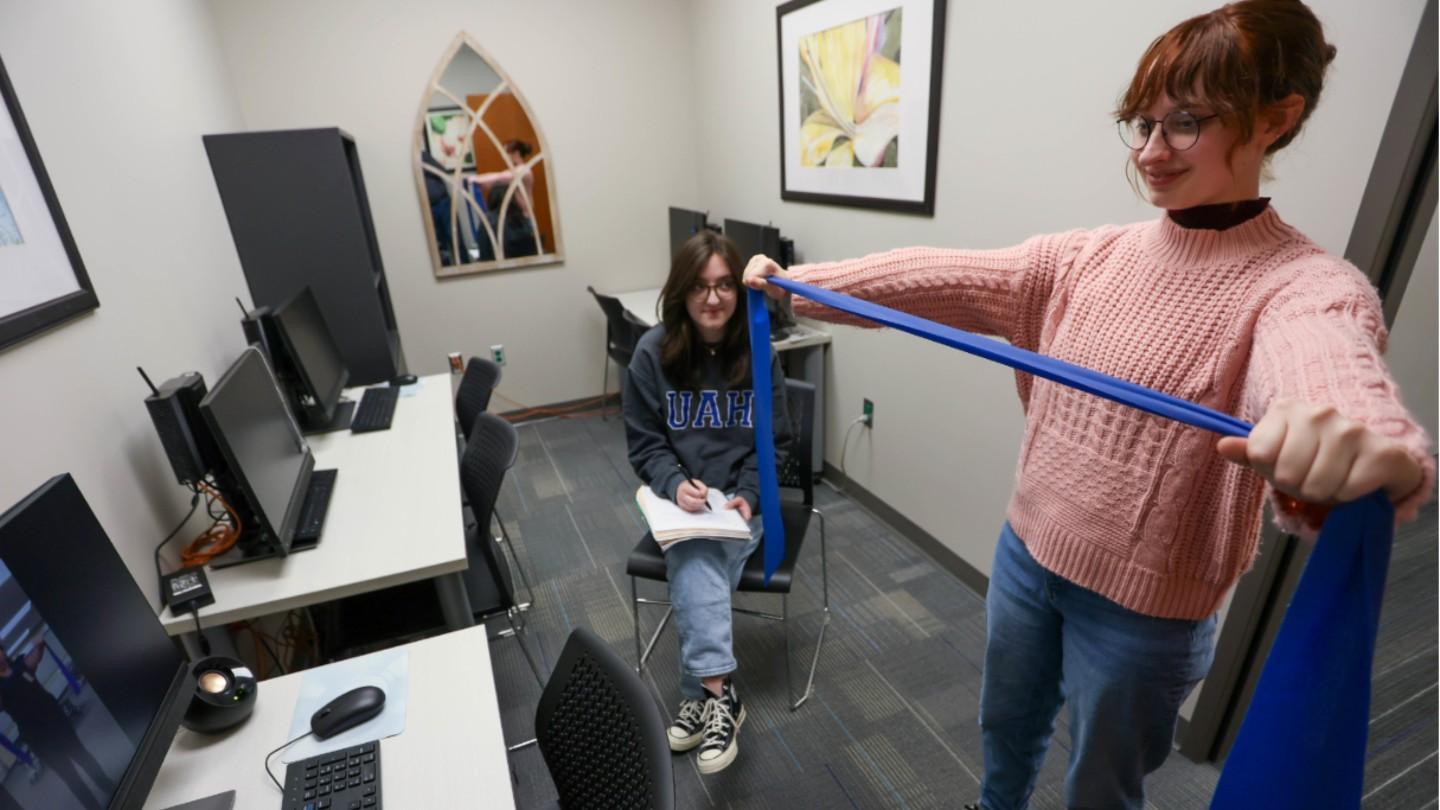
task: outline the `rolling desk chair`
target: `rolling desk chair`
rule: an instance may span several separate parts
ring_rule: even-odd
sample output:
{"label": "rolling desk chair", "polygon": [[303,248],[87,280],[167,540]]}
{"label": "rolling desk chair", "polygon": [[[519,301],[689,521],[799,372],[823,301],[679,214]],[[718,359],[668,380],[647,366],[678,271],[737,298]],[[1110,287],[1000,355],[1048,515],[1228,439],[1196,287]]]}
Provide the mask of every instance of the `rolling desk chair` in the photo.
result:
{"label": "rolling desk chair", "polygon": [[[515,600],[508,567],[495,553],[496,544],[488,532],[488,522],[507,470],[513,462],[518,443],[514,427],[504,420],[489,413],[482,413],[477,418],[460,465],[461,485],[477,518],[484,514],[485,526],[477,525],[466,533],[466,546],[469,565],[464,575],[465,586],[476,619],[481,621],[504,614],[511,628],[500,633],[501,638],[514,635],[538,682],[542,682],[542,676],[523,638],[524,623]],[[529,589],[529,580],[525,577],[525,586]]]}
{"label": "rolling desk chair", "polygon": [[[603,408],[604,397],[608,394],[608,375],[610,360],[618,363],[622,369],[627,368],[639,338],[650,328],[629,314],[618,298],[597,293],[592,287],[586,286],[588,290],[596,300],[605,315],[607,328],[603,379],[602,384],[602,420],[609,419]],[[621,387],[623,391],[623,377]]]}
{"label": "rolling desk chair", "polygon": [[[736,607],[732,611],[782,622],[784,626],[786,683],[792,712],[797,709],[813,694],[813,683],[819,656],[830,617],[828,599],[828,569],[823,515],[813,506],[813,478],[810,464],[813,436],[814,386],[804,382],[786,379],[786,400],[792,423],[798,426],[796,447],[780,465],[779,482],[782,488],[800,491],[800,501],[782,499],[780,506],[786,541],[786,555],[767,588],[764,583],[763,549],[759,547],[745,563],[737,591],[780,594],[782,609],[780,615]],[[795,569],[812,515],[818,518],[820,530],[823,616],[804,691],[797,699],[791,676],[790,633],[788,623],[788,596],[791,592]],[[663,553],[648,531],[628,557],[627,572],[631,579],[632,613],[637,660],[635,671],[640,673],[673,611],[668,600],[653,600],[638,597],[636,578],[666,582],[667,571]],[[642,651],[638,608],[641,604],[666,606],[667,610]]]}

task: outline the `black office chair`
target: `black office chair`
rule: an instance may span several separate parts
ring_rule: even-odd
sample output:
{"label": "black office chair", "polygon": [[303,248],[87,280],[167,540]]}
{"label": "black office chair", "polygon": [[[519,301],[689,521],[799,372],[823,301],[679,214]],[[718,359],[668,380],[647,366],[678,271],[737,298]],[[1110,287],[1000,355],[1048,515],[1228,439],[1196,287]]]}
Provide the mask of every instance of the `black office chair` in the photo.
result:
{"label": "black office chair", "polygon": [[513,462],[518,445],[515,429],[511,424],[493,414],[483,413],[477,416],[460,467],[461,485],[478,520],[482,522],[466,532],[468,567],[464,574],[465,587],[475,616],[480,621],[504,614],[510,625],[509,631],[501,631],[500,637],[515,636],[537,680],[541,681],[540,671],[523,640],[524,622],[514,595],[508,565],[494,553],[499,544],[488,532],[488,524],[507,470]]}
{"label": "black office chair", "polygon": [[[813,683],[819,656],[830,618],[828,599],[828,567],[823,515],[813,506],[813,477],[810,463],[813,438],[815,387],[809,383],[787,379],[785,383],[788,412],[796,429],[796,444],[789,456],[780,463],[778,475],[781,488],[799,491],[800,501],[782,499],[780,510],[786,538],[786,555],[767,588],[764,583],[763,545],[752,554],[743,568],[738,592],[780,594],[782,609],[780,615],[736,607],[732,611],[782,622],[785,627],[785,674],[792,712],[804,704],[813,693]],[[820,531],[823,617],[803,693],[797,699],[791,676],[790,634],[788,624],[788,596],[792,587],[795,569],[812,515],[818,518]],[[663,553],[651,534],[646,533],[627,560],[627,574],[631,577],[632,611],[637,660],[636,673],[641,671],[673,611],[669,601],[645,599],[638,596],[636,578],[666,582],[667,571]],[[667,611],[642,651],[638,607],[642,605],[664,605]]]}
{"label": "black office chair", "polygon": [[662,716],[647,688],[630,667],[593,632],[578,627],[570,635],[540,699],[535,718],[537,742],[556,787],[561,808],[626,808],[666,810],[676,807],[671,755]]}
{"label": "black office chair", "polygon": [[467,441],[477,416],[486,411],[493,391],[497,386],[502,374],[502,368],[491,361],[478,357],[470,357],[456,394],[455,408],[461,435]]}
{"label": "black office chair", "polygon": [[[605,314],[607,327],[604,372],[602,383],[602,400],[608,392],[608,377],[609,365],[612,360],[621,366],[622,371],[627,368],[639,339],[650,327],[639,321],[626,310],[618,298],[597,293],[593,288],[587,286],[587,290],[591,293]],[[602,408],[602,420],[609,418]]]}

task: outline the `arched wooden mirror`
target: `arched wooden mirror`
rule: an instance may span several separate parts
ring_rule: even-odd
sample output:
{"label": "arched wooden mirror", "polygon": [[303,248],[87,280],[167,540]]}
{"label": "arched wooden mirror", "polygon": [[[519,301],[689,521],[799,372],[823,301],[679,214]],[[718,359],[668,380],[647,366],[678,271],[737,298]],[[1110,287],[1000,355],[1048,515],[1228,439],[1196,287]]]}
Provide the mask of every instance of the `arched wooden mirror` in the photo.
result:
{"label": "arched wooden mirror", "polygon": [[426,88],[415,127],[414,169],[432,264],[437,277],[555,263],[564,259],[549,153],[544,137],[517,86],[469,35],[461,32],[447,49]]}

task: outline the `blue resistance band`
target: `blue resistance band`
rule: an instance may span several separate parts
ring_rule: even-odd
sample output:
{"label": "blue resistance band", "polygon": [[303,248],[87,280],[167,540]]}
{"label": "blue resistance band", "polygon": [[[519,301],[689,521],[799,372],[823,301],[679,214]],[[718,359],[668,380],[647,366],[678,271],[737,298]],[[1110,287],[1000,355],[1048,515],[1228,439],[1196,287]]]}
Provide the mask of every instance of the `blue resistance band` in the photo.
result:
{"label": "blue resistance band", "polygon": [[[1382,491],[1331,510],[1271,650],[1239,734],[1229,754],[1212,801],[1212,810],[1266,807],[1272,810],[1359,806],[1369,720],[1370,676],[1393,529],[1394,510]],[[1233,416],[1105,374],[852,297],[786,279],[772,278],[770,283],[824,305],[1135,408],[1225,436],[1247,437],[1253,426]],[[774,459],[769,386],[769,322],[762,292],[749,290],[750,332],[754,372],[757,450],[760,459]],[[780,525],[774,463],[760,465],[766,582],[784,557],[784,536]]]}

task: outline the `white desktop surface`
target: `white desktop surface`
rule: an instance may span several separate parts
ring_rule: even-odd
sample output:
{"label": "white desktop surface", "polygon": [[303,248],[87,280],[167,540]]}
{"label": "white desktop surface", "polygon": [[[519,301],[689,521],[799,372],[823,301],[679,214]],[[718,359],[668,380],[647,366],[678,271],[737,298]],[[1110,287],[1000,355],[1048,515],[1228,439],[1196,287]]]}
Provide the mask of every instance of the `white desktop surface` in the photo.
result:
{"label": "white desktop surface", "polygon": [[[485,628],[480,626],[404,645],[410,656],[406,731],[380,742],[382,807],[394,809],[441,807],[482,807],[497,810],[514,807],[506,747],[503,738]],[[255,711],[240,727],[216,736],[179,729],[144,806],[156,810],[229,790],[236,790],[235,810],[277,810],[283,796],[263,771],[264,755],[289,739],[287,734],[304,672],[260,682]],[[283,783],[285,766],[278,755],[271,762],[277,778]]]}
{"label": "white desktop surface", "polygon": [[[320,542],[314,549],[207,572],[216,603],[200,610],[201,625],[208,627],[274,613],[460,571],[467,567],[450,374],[423,376],[419,392],[399,398],[390,430],[354,434],[346,430],[306,437],[315,456],[315,469],[339,469]],[[176,618],[166,608],[158,615],[170,636],[194,631],[194,618],[188,613]],[[359,400],[363,387],[345,390],[346,397]]]}
{"label": "white desktop surface", "polygon": [[[660,287],[649,289],[613,294],[626,309],[640,321],[648,326],[652,326],[657,322],[656,307],[661,291]],[[831,343],[831,336],[827,332],[799,323],[785,339],[773,341],[772,346],[778,351],[786,351]]]}

